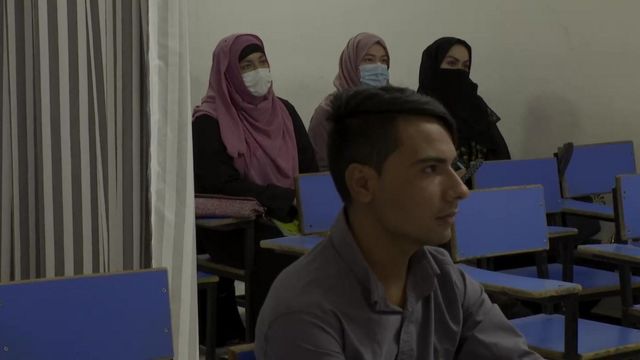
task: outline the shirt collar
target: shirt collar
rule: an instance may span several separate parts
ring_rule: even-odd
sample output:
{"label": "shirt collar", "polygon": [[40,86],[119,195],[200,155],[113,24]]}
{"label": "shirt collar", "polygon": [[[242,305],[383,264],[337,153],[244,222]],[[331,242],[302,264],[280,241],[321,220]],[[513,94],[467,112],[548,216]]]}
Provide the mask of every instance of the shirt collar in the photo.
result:
{"label": "shirt collar", "polygon": [[[361,287],[363,294],[371,306],[377,311],[398,311],[398,309],[389,304],[386,298],[383,285],[377,278],[366,261],[354,238],[343,210],[339,215],[330,233],[328,240],[335,249],[345,265],[351,270]],[[423,298],[431,294],[435,286],[435,277],[440,271],[426,249],[422,248],[415,253],[410,259],[407,279],[407,301],[405,309],[409,311]]]}

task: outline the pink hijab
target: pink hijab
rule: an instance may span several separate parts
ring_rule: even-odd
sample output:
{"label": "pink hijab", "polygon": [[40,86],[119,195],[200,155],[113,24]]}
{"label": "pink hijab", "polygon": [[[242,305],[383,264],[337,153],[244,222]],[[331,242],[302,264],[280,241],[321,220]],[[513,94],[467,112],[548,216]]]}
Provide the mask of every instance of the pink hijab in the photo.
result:
{"label": "pink hijab", "polygon": [[[340,55],[339,64],[339,70],[334,80],[333,84],[337,90],[344,90],[361,86],[360,81],[359,64],[369,48],[376,43],[380,44],[385,50],[389,54],[386,44],[382,38],[372,33],[363,32],[358,34],[350,39]],[[329,165],[326,153],[327,151],[328,134],[330,127],[327,118],[330,112],[330,105],[333,93],[324,98],[314,112],[310,121],[309,130],[309,136],[315,151],[316,157],[320,170],[327,170]]]}
{"label": "pink hijab", "polygon": [[238,56],[247,45],[258,44],[264,49],[261,39],[254,34],[233,34],[222,39],[214,50],[208,89],[200,104],[193,109],[192,120],[204,113],[218,119],[222,139],[229,155],[233,158],[235,167],[243,176],[260,185],[273,184],[289,188],[294,188],[294,178],[298,173],[298,161],[296,141],[291,118],[283,103],[275,95],[272,88],[263,96],[258,97],[251,94],[244,84],[241,75]]}

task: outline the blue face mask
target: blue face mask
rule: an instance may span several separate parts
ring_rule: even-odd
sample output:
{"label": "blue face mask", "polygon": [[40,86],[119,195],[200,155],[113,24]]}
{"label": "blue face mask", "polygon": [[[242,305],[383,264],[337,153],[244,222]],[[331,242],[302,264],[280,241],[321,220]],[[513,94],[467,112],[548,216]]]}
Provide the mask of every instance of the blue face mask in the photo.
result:
{"label": "blue face mask", "polygon": [[361,84],[375,87],[379,87],[383,86],[388,85],[389,73],[387,65],[377,63],[375,64],[368,64],[360,65],[359,69],[360,73],[360,80]]}

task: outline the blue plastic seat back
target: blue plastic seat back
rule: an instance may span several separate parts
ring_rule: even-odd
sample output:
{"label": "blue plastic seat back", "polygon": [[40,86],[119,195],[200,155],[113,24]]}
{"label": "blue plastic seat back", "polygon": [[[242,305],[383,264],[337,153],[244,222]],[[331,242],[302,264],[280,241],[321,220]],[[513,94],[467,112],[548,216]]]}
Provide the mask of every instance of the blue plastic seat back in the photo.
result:
{"label": "blue plastic seat back", "polygon": [[171,322],[167,273],[165,268],[112,274],[103,274],[0,284],[0,359],[168,359],[173,357]]}
{"label": "blue plastic seat back", "polygon": [[640,175],[636,174],[634,175],[621,175],[617,177],[616,182],[616,192],[618,212],[618,220],[620,223],[621,238],[626,241],[635,240],[640,240]]}
{"label": "blue plastic seat back", "polygon": [[336,189],[331,176],[328,172],[304,174],[297,177],[297,199],[301,222],[301,230],[303,234],[311,234],[328,232],[333,224],[343,205],[343,203]]}
{"label": "blue plastic seat back", "polygon": [[482,189],[502,187],[529,185],[539,185],[543,186],[547,213],[557,213],[561,211],[562,207],[562,203],[557,163],[555,158],[544,158],[540,159],[512,160],[485,161],[477,171],[473,179],[473,184],[475,189]]}
{"label": "blue plastic seat back", "polygon": [[615,185],[615,179],[617,175],[630,174],[636,174],[636,166],[633,142],[629,141],[620,142],[579,145],[574,146],[572,156],[564,176],[561,180],[563,196],[567,198],[571,198],[588,195],[610,193]]}
{"label": "blue plastic seat back", "polygon": [[452,245],[452,255],[456,261],[495,256],[544,250],[548,249],[547,229],[543,190],[540,185],[478,190],[471,191],[470,195],[459,204],[459,211],[455,221],[455,234]]}

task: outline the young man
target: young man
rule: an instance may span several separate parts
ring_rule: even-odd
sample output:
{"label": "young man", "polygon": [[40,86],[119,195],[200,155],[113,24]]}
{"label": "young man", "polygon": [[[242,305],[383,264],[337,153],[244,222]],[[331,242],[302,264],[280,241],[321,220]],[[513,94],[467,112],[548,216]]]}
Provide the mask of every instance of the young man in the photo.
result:
{"label": "young man", "polygon": [[528,349],[522,337],[509,323],[497,307],[492,304],[480,286],[455,267],[446,251],[436,247],[448,242],[459,201],[468,196],[468,190],[451,167],[456,159],[454,123],[442,106],[434,100],[403,88],[386,87],[361,89],[335,95],[332,107],[328,154],[331,174],[345,205],[327,240],[282,272],[272,287],[259,317],[255,339],[257,359],[350,359],[492,359],[542,359]]}

